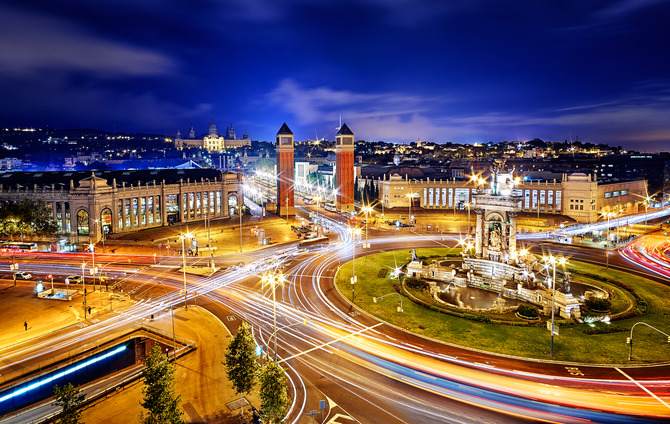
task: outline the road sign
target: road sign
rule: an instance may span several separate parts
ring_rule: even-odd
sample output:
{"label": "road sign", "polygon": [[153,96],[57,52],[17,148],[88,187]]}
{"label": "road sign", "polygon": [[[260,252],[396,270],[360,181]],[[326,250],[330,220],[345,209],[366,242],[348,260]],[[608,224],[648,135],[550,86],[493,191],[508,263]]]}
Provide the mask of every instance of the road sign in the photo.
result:
{"label": "road sign", "polygon": [[[559,328],[558,324],[554,323],[554,327],[553,332],[554,335],[559,335]],[[551,321],[547,321],[547,330],[550,331],[551,331],[551,325],[552,327]]]}

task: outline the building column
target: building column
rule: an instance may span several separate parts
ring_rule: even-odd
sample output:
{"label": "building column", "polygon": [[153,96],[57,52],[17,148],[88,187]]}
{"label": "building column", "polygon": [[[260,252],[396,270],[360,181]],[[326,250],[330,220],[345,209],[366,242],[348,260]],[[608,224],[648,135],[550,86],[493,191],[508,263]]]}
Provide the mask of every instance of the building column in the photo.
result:
{"label": "building column", "polygon": [[178,200],[179,210],[180,221],[181,223],[185,222],[187,203],[184,203],[184,197],[183,182],[181,179],[179,188],[178,197],[177,202]]}
{"label": "building column", "polygon": [[[136,197],[132,197],[129,199],[130,203],[130,228],[133,229],[138,229],[135,225],[135,220],[136,216],[134,208],[134,200],[137,199],[138,214],[139,212],[139,199],[135,198]],[[138,220],[138,224],[139,226],[139,222]]]}
{"label": "building column", "polygon": [[127,199],[126,198],[122,198],[120,199],[121,203],[121,208],[122,218],[121,216],[122,222],[122,229],[119,231],[125,232],[127,229],[127,220],[126,207],[125,203]]}
{"label": "building column", "polygon": [[482,257],[482,253],[483,221],[483,213],[484,213],[483,209],[475,208],[474,211],[476,215],[476,221],[475,244],[475,255],[478,259]]}

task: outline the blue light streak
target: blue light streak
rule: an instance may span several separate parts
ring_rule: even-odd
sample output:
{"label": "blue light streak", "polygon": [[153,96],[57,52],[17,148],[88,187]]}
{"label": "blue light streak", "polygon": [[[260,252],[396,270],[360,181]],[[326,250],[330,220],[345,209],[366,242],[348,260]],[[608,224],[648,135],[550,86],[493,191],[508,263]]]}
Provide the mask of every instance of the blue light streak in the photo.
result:
{"label": "blue light streak", "polygon": [[20,389],[15,390],[7,395],[0,397],[0,403],[38,388],[77,371],[89,365],[99,362],[112,356],[126,349],[126,345],[123,345],[105,354],[72,367],[64,370],[45,379],[34,383]]}

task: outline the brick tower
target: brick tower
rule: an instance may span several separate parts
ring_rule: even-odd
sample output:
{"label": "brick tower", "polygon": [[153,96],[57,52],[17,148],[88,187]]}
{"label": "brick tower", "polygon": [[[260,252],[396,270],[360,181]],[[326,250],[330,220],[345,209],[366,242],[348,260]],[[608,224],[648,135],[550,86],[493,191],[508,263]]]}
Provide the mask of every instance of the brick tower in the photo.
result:
{"label": "brick tower", "polygon": [[336,201],[336,207],[339,212],[355,212],[354,201],[354,133],[343,123],[336,136],[336,172],[335,179],[337,192]]}
{"label": "brick tower", "polygon": [[291,215],[295,215],[294,200],[294,135],[285,122],[283,123],[276,136],[277,176],[277,213],[283,217]]}

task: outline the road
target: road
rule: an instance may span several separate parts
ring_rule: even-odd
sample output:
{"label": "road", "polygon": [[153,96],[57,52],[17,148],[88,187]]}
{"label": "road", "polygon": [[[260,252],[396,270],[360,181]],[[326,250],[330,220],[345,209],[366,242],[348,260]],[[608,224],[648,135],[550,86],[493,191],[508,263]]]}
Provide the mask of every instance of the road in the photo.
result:
{"label": "road", "polygon": [[[670,370],[667,366],[649,367],[605,367],[530,361],[477,352],[411,335],[363,314],[337,293],[332,284],[339,263],[350,260],[353,240],[344,227],[332,220],[330,224],[341,240],[320,251],[299,251],[295,248],[282,247],[230,257],[227,262],[217,259],[217,263],[231,267],[210,276],[187,276],[188,302],[194,302],[193,294],[197,292],[198,303],[213,312],[234,332],[241,318],[253,325],[258,343],[272,353],[273,308],[271,287],[261,287],[259,274],[283,268],[288,281],[277,289],[278,358],[287,369],[295,397],[289,416],[291,422],[312,422],[306,413],[318,408],[319,401],[326,400],[325,422],[397,423],[546,421],[559,422],[647,422],[646,417],[670,417],[668,405]],[[183,305],[182,287],[181,259],[109,255],[96,255],[97,263],[106,263],[115,280],[137,303],[122,314],[107,317],[80,330],[70,328],[67,334],[52,334],[45,342],[18,346],[3,352],[0,374],[13,371],[12,365],[36,360],[77,343],[90,342],[172,305]],[[371,246],[367,253],[442,245],[442,237],[429,237],[405,231],[383,232],[372,230],[369,234]],[[54,273],[61,277],[76,271],[89,256],[26,254],[22,268],[34,274]],[[568,251],[571,255],[602,262],[602,252],[559,245],[551,249]],[[188,258],[189,265],[201,264],[207,258]],[[612,259],[612,267],[625,266],[626,262]],[[456,240],[448,237],[447,243],[452,247]]]}

